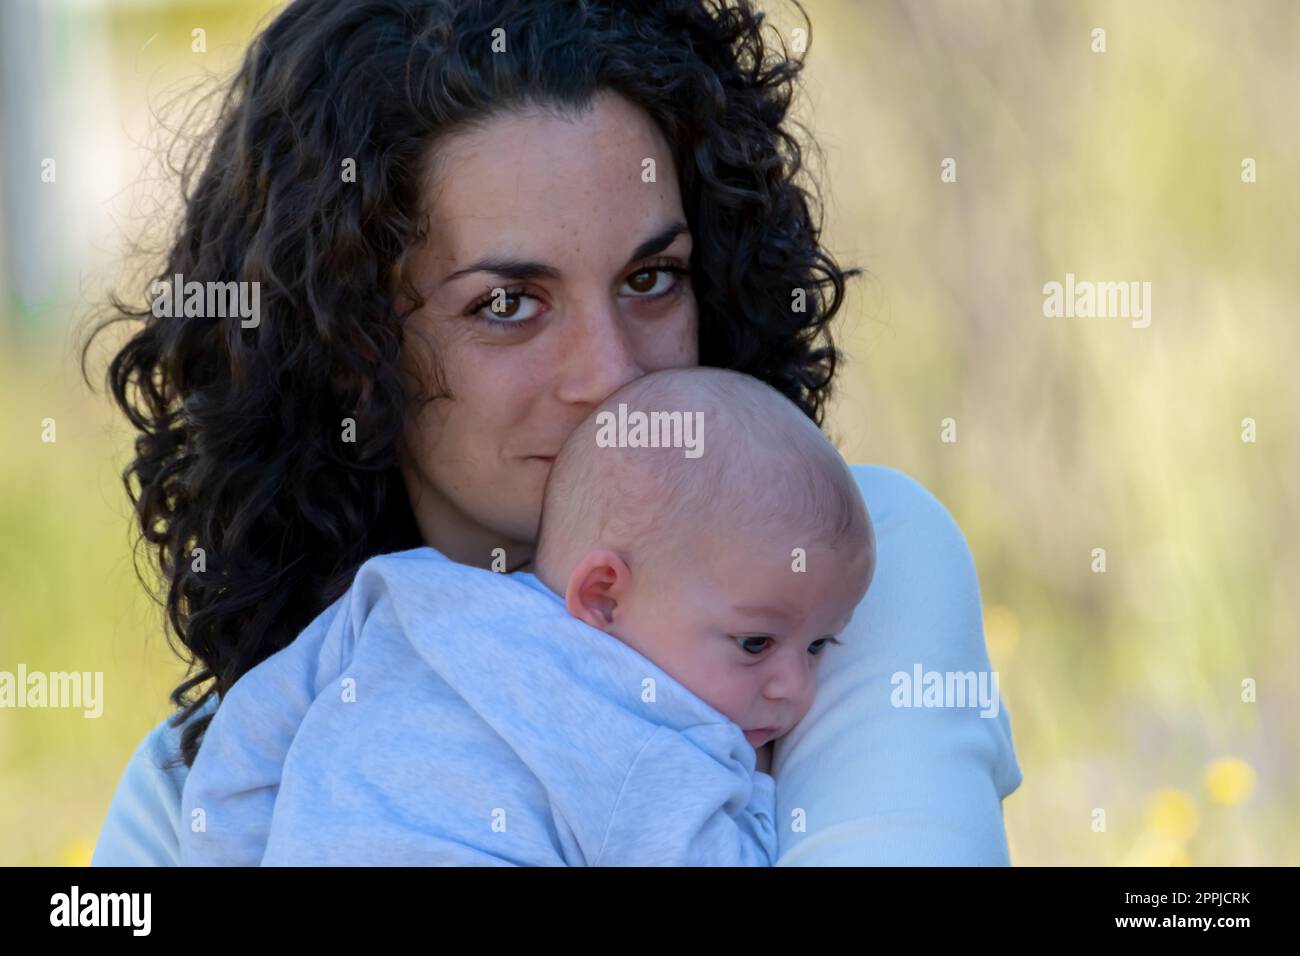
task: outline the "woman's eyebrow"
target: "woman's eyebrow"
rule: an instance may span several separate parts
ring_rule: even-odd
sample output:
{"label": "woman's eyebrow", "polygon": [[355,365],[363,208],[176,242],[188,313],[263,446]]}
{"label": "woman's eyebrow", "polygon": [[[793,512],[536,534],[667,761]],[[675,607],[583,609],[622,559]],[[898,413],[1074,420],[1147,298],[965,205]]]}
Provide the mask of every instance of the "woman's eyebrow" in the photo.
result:
{"label": "woman's eyebrow", "polygon": [[678,235],[688,231],[686,223],[679,221],[670,224],[640,244],[629,258],[627,265],[646,257],[660,252],[671,244]]}
{"label": "woman's eyebrow", "polygon": [[[541,262],[495,257],[487,257],[450,274],[440,282],[441,286],[474,272],[485,272],[495,274],[516,281],[540,278],[557,279],[561,276],[559,270],[552,266]],[[657,253],[669,246],[679,234],[689,231],[686,223],[678,221],[670,224],[642,242],[636,247],[627,264]]]}

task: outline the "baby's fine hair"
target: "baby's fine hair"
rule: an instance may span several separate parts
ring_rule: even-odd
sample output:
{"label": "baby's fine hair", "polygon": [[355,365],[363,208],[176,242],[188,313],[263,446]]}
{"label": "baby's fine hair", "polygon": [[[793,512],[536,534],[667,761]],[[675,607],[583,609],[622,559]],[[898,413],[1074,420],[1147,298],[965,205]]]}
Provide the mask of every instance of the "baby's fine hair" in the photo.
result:
{"label": "baby's fine hair", "polygon": [[[659,370],[632,381],[607,398],[569,436],[554,461],[545,493],[535,558],[535,570],[546,583],[561,590],[570,569],[592,547],[611,547],[648,566],[662,559],[686,563],[730,537],[740,540],[750,528],[788,536],[788,548],[867,546],[874,556],[874,536],[865,503],[845,462],[817,425],[776,389],[747,374],[708,366]],[[599,447],[602,412],[617,417],[620,403],[632,413],[673,412],[702,422],[701,454],[689,458],[682,447]]]}

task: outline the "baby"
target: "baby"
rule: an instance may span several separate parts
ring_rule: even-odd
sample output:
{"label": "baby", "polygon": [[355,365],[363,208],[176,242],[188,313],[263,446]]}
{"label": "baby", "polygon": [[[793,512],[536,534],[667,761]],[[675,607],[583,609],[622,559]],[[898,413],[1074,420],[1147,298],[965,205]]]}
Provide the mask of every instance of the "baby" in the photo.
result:
{"label": "baby", "polygon": [[[752,376],[693,367],[652,373],[620,389],[574,431],[557,455],[547,482],[533,570],[504,575],[452,562],[430,547],[378,557],[361,566],[350,589],[290,645],[250,671],[230,689],[211,724],[183,791],[182,862],[189,864],[284,865],[771,865],[777,849],[770,743],[795,727],[812,706],[818,663],[850,620],[875,571],[875,537],[856,483],[832,444],[790,401]],[[686,427],[660,432],[663,420]]]}
{"label": "baby", "polygon": [[[786,398],[751,376],[717,369],[694,368],[652,373],[621,389],[571,435],[553,466],[545,495],[534,566],[538,578],[564,601],[571,615],[631,646],[740,727],[769,770],[772,741],[791,731],[812,707],[815,664],[848,623],[870,582],[875,562],[873,529],[852,475],[824,434]],[[685,451],[659,447],[603,447],[620,405],[634,409],[681,410],[683,436],[691,433],[687,416],[695,415],[700,448]]]}

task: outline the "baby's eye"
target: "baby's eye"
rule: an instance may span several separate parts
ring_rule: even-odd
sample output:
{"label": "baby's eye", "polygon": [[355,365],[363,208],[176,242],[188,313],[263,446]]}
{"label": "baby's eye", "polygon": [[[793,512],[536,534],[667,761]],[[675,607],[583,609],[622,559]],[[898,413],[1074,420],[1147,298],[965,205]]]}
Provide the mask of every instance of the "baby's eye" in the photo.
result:
{"label": "baby's eye", "polygon": [[766,642],[771,640],[770,637],[737,637],[735,638],[741,649],[752,656],[755,656],[761,652],[764,645],[760,643],[757,648],[752,648],[752,642]]}
{"label": "baby's eye", "polygon": [[839,644],[839,641],[832,637],[815,640],[809,647],[809,653],[814,656],[819,655],[824,649],[826,644],[831,643]]}

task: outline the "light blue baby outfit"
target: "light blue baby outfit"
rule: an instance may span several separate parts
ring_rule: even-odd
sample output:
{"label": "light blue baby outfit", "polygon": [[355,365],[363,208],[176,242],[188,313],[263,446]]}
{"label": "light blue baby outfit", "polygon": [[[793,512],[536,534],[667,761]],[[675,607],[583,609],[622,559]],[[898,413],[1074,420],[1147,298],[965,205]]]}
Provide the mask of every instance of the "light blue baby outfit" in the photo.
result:
{"label": "light blue baby outfit", "polygon": [[430,547],[373,558],[360,568],[350,589],[288,646],[245,674],[222,700],[183,788],[180,836],[181,863],[197,865],[772,865],[778,852],[773,777],[755,770],[755,754],[739,727],[623,642],[568,615],[562,600],[531,574],[503,575],[453,562]]}

